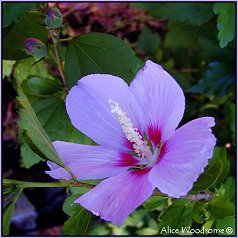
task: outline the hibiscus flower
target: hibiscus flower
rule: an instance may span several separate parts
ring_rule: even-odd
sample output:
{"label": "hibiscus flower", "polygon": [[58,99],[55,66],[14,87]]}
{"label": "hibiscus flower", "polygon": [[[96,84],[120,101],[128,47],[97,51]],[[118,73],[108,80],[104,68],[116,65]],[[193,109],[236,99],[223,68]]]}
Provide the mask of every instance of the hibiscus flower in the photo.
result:
{"label": "hibiscus flower", "polygon": [[[120,77],[104,74],[94,74],[83,77],[70,91],[66,99],[66,109],[72,123],[76,128],[95,141],[99,145],[86,145],[57,141],[52,144],[63,161],[73,172],[79,180],[94,179],[105,179],[94,188],[74,201],[104,219],[118,225],[122,224],[129,214],[151,196],[155,188],[171,197],[177,198],[188,193],[199,176],[203,171],[212,156],[216,140],[210,128],[215,125],[213,117],[203,117],[192,121],[176,129],[183,116],[185,107],[185,100],[183,92],[176,82],[160,65],[147,61],[143,69],[139,71],[129,87]],[[52,162],[47,162],[52,170],[46,172],[55,179],[63,178],[70,179],[68,172]]]}

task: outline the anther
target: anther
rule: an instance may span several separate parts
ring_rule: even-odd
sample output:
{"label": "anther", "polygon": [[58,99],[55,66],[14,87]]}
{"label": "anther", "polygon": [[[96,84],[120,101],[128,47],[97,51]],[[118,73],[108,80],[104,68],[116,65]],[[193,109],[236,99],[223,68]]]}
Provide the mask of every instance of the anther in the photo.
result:
{"label": "anther", "polygon": [[147,142],[142,140],[142,137],[138,131],[138,128],[134,128],[132,123],[129,117],[127,117],[126,112],[123,111],[120,107],[118,102],[114,102],[112,99],[108,99],[110,100],[108,101],[111,107],[111,112],[117,114],[118,120],[120,122],[121,126],[122,129],[125,134],[127,139],[131,142],[133,143],[133,148],[135,152],[139,157],[146,158],[150,155],[150,150],[147,144]]}

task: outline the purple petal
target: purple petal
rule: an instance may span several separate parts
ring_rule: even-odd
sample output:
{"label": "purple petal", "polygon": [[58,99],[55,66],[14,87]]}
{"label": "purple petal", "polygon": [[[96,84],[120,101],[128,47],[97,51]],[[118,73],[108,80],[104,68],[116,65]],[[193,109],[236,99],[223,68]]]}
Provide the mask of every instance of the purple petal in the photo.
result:
{"label": "purple petal", "polygon": [[154,188],[152,184],[149,182],[148,175],[149,169],[145,169],[143,170],[131,171],[105,180],[98,185],[93,189],[79,198],[75,202],[80,204],[88,210],[89,210],[96,215],[100,215],[101,218],[107,221],[111,221],[112,223],[117,225],[121,225],[131,212],[143,203],[147,198],[151,196]]}
{"label": "purple petal", "polygon": [[127,113],[134,125],[134,127],[141,128],[140,123],[142,114],[133,95],[130,91],[126,83],[121,79],[115,76],[100,74],[95,74],[93,75],[89,75],[78,81],[78,84],[71,89],[66,99],[66,108],[72,123],[76,128],[88,136],[97,143],[104,146],[125,151],[128,150],[128,144],[125,135],[117,118],[117,115],[111,112],[111,106],[108,101],[111,99],[116,102],[118,102],[121,108]]}
{"label": "purple petal", "polygon": [[[78,179],[100,179],[113,176],[125,172],[132,166],[136,165],[138,162],[132,155],[125,153],[119,152],[99,146],[82,145],[78,144],[71,143],[65,142],[57,141],[53,142],[53,146],[61,158],[64,164],[69,167]],[[69,179],[71,178],[68,172],[54,163],[48,161],[48,164],[52,171],[45,171],[52,177],[58,179],[64,178]]]}
{"label": "purple petal", "polygon": [[212,133],[210,127],[214,126],[214,119],[211,117],[204,117],[189,122],[182,127],[175,131],[174,135],[165,143],[165,152],[162,158],[152,169],[150,173],[150,179],[160,191],[169,195],[169,196],[177,198],[188,193],[191,188],[208,163],[208,159],[212,157],[216,139]]}
{"label": "purple petal", "polygon": [[185,105],[185,100],[183,92],[179,86],[173,78],[159,65],[147,60],[144,68],[140,70],[131,84],[130,89],[134,95],[138,102],[143,112],[144,118],[144,130],[147,134],[151,141],[156,145],[160,144],[160,140],[165,141],[173,134],[175,129],[178,125],[183,116]]}

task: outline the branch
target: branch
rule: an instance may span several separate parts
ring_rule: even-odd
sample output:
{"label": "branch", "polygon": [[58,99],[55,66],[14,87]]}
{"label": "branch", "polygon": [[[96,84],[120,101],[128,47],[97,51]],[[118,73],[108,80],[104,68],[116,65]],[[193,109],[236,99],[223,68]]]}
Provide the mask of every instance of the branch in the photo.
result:
{"label": "branch", "polygon": [[75,37],[68,37],[70,38],[59,39],[58,41],[59,43],[63,42],[67,42],[73,39]]}
{"label": "branch", "polygon": [[9,179],[3,178],[3,184],[12,184],[19,185],[23,188],[30,188],[39,187],[37,188],[42,187],[65,187],[67,186],[63,183],[59,182],[46,183],[42,182],[32,182],[16,180]]}
{"label": "branch", "polygon": [[[78,181],[66,180],[63,179],[58,182],[47,183],[41,182],[31,182],[15,180],[7,179],[3,178],[3,184],[15,184],[22,185],[22,188],[42,187],[78,187],[89,188],[91,189],[95,187],[96,185],[89,184],[87,183],[83,183]],[[212,199],[213,197],[213,195],[208,193],[201,193],[199,194],[189,194],[185,196],[181,196],[180,198],[183,198],[191,200],[204,200],[208,201]],[[158,191],[154,191],[152,195],[156,196],[160,196],[167,197],[169,196],[165,194]]]}
{"label": "branch", "polygon": [[[212,199],[213,197],[213,195],[209,193],[200,193],[198,194],[190,194],[183,196],[179,197],[182,198],[183,198],[191,200],[204,200],[208,201]],[[158,191],[154,191],[152,195],[162,196],[164,197],[168,197],[168,195],[160,192]]]}

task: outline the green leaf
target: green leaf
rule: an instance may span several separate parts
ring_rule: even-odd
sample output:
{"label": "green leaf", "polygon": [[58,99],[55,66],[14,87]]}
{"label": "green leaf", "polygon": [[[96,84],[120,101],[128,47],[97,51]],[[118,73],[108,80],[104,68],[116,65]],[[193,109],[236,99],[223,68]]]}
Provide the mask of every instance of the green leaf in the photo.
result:
{"label": "green leaf", "polygon": [[158,230],[150,228],[151,227],[145,227],[147,228],[143,228],[137,231],[137,234],[141,236],[149,236],[147,235],[153,236],[157,234],[158,234]]}
{"label": "green leaf", "polygon": [[52,77],[53,78],[44,78],[37,76],[31,76],[26,80],[25,80],[22,82],[22,86],[23,90],[28,94],[26,95],[40,97],[56,93],[60,90],[61,90],[62,86],[59,80],[56,79]]}
{"label": "green leaf", "polygon": [[16,73],[17,79],[20,84],[26,79],[30,76],[36,76],[40,78],[48,78],[52,79],[54,78],[50,75],[48,70],[47,69],[44,61],[39,62],[33,66],[32,66],[37,60],[33,57],[25,59],[23,59],[19,60],[17,65],[16,68]]}
{"label": "green leaf", "polygon": [[33,152],[31,148],[30,148],[28,144],[25,143],[20,145],[22,146],[20,147],[22,160],[21,161],[21,166],[22,166],[28,169],[29,168],[35,164],[39,163],[40,161],[44,161],[43,160],[37,153]]}
{"label": "green leaf", "polygon": [[5,207],[3,211],[2,224],[2,229],[3,227],[2,234],[4,235],[8,235],[9,233],[11,221],[11,219],[15,206],[16,203],[22,192],[22,189],[19,189],[17,194],[12,202],[11,202]]}
{"label": "green leaf", "polygon": [[213,160],[215,160],[211,162],[217,163],[216,162],[216,161],[220,161],[222,164],[222,169],[214,185],[212,186],[214,187],[223,182],[227,176],[229,172],[230,168],[230,163],[228,159],[227,160],[226,152],[226,148],[224,147],[216,147],[214,150]]}
{"label": "green leaf", "polygon": [[234,60],[234,49],[230,44],[228,47],[224,48],[220,48],[218,40],[214,37],[208,38],[206,38],[201,35],[198,41],[202,48],[202,57],[207,60],[211,62],[214,61],[220,61],[225,62],[231,64],[233,64]]}
{"label": "green leaf", "polygon": [[108,228],[104,226],[106,225],[103,224],[101,225],[95,225],[97,226],[88,232],[90,232],[89,235],[92,236],[103,236],[110,235],[110,232]]}
{"label": "green leaf", "polygon": [[36,38],[40,40],[44,43],[47,44],[48,36],[47,32],[44,26],[40,25],[42,24],[42,20],[40,15],[31,13],[28,13],[27,15],[22,18],[19,22],[12,26],[8,32],[4,35],[3,36],[3,59],[12,60],[16,60],[29,57],[29,56],[25,51],[24,41],[28,38]]}
{"label": "green leaf", "polygon": [[230,42],[234,39],[235,35],[235,18],[236,20],[235,14],[236,12],[235,3],[215,3],[214,6],[214,13],[219,14],[217,21],[217,29],[219,30],[218,37],[220,44],[219,44],[221,48],[223,48],[227,46],[229,42]]}
{"label": "green leaf", "polygon": [[224,195],[224,197],[228,199],[229,201],[234,202],[235,202],[236,196],[235,197],[236,193],[236,183],[234,178],[232,177],[228,177],[225,181],[222,186],[223,186],[225,190]]}
{"label": "green leaf", "polygon": [[160,234],[166,234],[163,229],[164,228],[168,226],[173,229],[177,228],[179,229],[182,227],[184,227],[191,224],[192,220],[192,215],[193,207],[192,202],[184,199],[178,199],[180,200],[175,200],[171,206],[166,210],[165,211],[160,218],[159,227]]}
{"label": "green leaf", "polygon": [[22,3],[16,2],[8,3],[4,2],[2,6],[3,20],[3,27],[5,27],[9,25],[13,22],[17,23],[29,10],[34,10],[39,8],[40,7],[40,3],[30,3],[32,2],[26,3]]}
{"label": "green leaf", "polygon": [[3,229],[2,233],[3,231],[3,235],[8,235],[9,233],[11,221],[11,218],[14,210],[15,204],[16,203],[11,203],[9,204],[5,207],[5,208],[3,212],[3,223],[2,225]]}
{"label": "green leaf", "polygon": [[65,200],[63,207],[64,212],[68,214],[70,217],[64,224],[64,235],[84,235],[86,234],[88,225],[91,219],[91,213],[79,205],[74,203],[75,199],[76,199],[80,196],[78,195],[74,195],[69,197]]}
{"label": "green leaf", "polygon": [[[164,40],[165,47],[170,48],[175,48],[180,47],[189,48],[187,47],[196,48],[197,46],[197,42],[199,34],[199,29],[190,25],[182,23],[174,22],[172,21],[168,23],[168,26],[169,30],[165,37],[165,42]],[[193,32],[193,34],[190,33]]]}
{"label": "green leaf", "polygon": [[230,127],[232,134],[232,141],[235,146],[235,139],[236,131],[235,127],[236,123],[235,110],[235,104],[230,102],[225,105],[225,109],[226,121],[227,125]]}
{"label": "green leaf", "polygon": [[207,189],[213,185],[216,181],[220,174],[222,170],[222,162],[220,161],[215,162],[217,163],[211,163],[207,168],[203,174],[201,174],[197,181],[194,183],[192,191],[201,191]]}
{"label": "green leaf", "polygon": [[142,9],[150,14],[154,17],[159,17],[159,13],[158,11],[164,4],[165,3],[151,2],[138,2],[134,3],[131,3],[131,4],[134,8],[138,8]]}
{"label": "green leaf", "polygon": [[88,33],[76,37],[71,40],[67,49],[66,57],[65,62],[65,70],[69,85],[72,86],[76,84],[77,80],[86,75],[96,73],[106,74],[110,74],[121,77],[129,83],[133,77],[142,66],[142,62],[136,57],[132,49],[124,42],[118,38],[111,35],[100,33]]}
{"label": "green leaf", "polygon": [[[222,219],[217,219],[215,223],[215,228],[219,229],[221,229],[219,230],[224,229],[225,233],[224,234],[226,235],[233,236],[235,235],[236,227],[236,219],[233,217],[226,217]],[[232,230],[230,229],[227,230],[227,228],[232,228]]]}
{"label": "green leaf", "polygon": [[213,3],[166,3],[161,6],[161,7],[157,8],[158,12],[158,16],[162,18],[179,22],[187,22],[191,24],[192,25],[197,25],[199,26],[211,19],[213,16]]}
{"label": "green leaf", "polygon": [[228,216],[234,216],[235,214],[235,206],[232,202],[228,201],[225,197],[221,196],[217,196],[208,202],[208,206],[209,210],[214,217],[218,219],[222,219]]}
{"label": "green leaf", "polygon": [[[36,115],[51,141],[59,140],[72,142],[84,144],[93,144],[92,140],[90,139],[74,128],[66,112],[65,104],[65,100],[66,92],[62,90],[62,87],[59,81],[53,78],[43,78],[35,76],[28,76],[28,78],[22,82],[22,88],[29,100]],[[30,145],[31,149],[23,145],[22,152],[22,165],[27,167],[27,168],[39,162],[39,157],[46,158],[40,152],[37,148],[34,142],[28,140]]]}
{"label": "green leaf", "polygon": [[228,173],[230,168],[230,164],[227,158],[226,157],[226,148],[222,147],[215,147],[214,152],[212,159],[209,160],[209,163],[204,173],[200,175],[200,176],[196,182],[194,183],[192,191],[201,191],[210,188],[210,187],[214,187],[223,182],[226,177]]}
{"label": "green leaf", "polygon": [[83,144],[92,144],[92,140],[85,136],[73,127],[69,118],[66,112],[65,103],[64,98],[65,100],[65,96],[62,91],[58,91],[57,93],[49,95],[44,98],[38,98],[38,100],[34,102],[32,106],[44,128],[52,141],[59,140],[82,143]]}
{"label": "green leaf", "polygon": [[3,64],[2,63],[3,67],[2,75],[3,79],[4,77],[8,77],[10,76],[12,72],[13,66],[16,62],[16,61],[3,60],[2,62]]}
{"label": "green leaf", "polygon": [[80,194],[76,194],[69,196],[64,202],[63,207],[63,211],[70,216],[71,216],[75,215],[78,211],[78,207],[79,205],[74,203],[75,200],[80,197]]}
{"label": "green leaf", "polygon": [[205,204],[202,202],[198,201],[194,204],[193,213],[193,220],[198,223],[202,224],[209,216],[209,214],[205,207]]}
{"label": "green leaf", "polygon": [[65,168],[64,164],[62,162],[54,149],[48,136],[43,128],[29,102],[20,85],[17,85],[18,97],[19,102],[22,107],[20,110],[20,116],[21,120],[19,121],[19,125],[21,129],[26,131],[26,134],[29,138],[34,144],[41,153],[47,158],[60,166]]}
{"label": "green leaf", "polygon": [[165,203],[166,203],[166,199],[165,197],[157,196],[152,196],[144,202],[143,205],[146,209],[154,209],[158,207],[159,207]]}
{"label": "green leaf", "polygon": [[214,62],[209,64],[209,68],[206,72],[203,79],[198,82],[198,83],[188,90],[188,92],[204,94],[210,95],[223,96],[230,90],[232,89],[232,85],[234,85],[235,81],[235,76],[233,72],[233,69],[226,64],[219,62]]}
{"label": "green leaf", "polygon": [[153,33],[148,27],[144,27],[138,40],[138,47],[143,50],[149,55],[155,55],[155,54],[158,49],[160,45],[160,37],[158,33]]}

